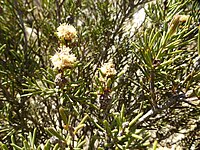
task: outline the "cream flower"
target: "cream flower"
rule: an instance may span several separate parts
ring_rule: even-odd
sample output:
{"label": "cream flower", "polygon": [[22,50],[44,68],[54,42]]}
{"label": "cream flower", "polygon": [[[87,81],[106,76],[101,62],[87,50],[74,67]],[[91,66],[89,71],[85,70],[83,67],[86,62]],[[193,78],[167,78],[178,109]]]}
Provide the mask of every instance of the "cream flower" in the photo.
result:
{"label": "cream flower", "polygon": [[63,40],[67,40],[68,41],[72,40],[77,36],[77,32],[75,28],[71,25],[64,23],[60,25],[57,29],[57,35],[59,39]]}
{"label": "cream flower", "polygon": [[117,72],[116,72],[114,64],[111,62],[107,62],[109,63],[104,63],[104,64],[100,69],[103,75],[107,76],[108,77],[116,75]]}
{"label": "cream flower", "polygon": [[178,15],[180,16],[179,21],[182,22],[186,22],[190,17],[190,15]]}
{"label": "cream flower", "polygon": [[55,52],[57,53],[53,56],[52,56],[51,60],[53,64],[55,70],[56,69],[61,70],[65,68],[70,68],[75,64],[76,60],[76,58],[74,54],[70,54],[70,52],[69,54],[70,48],[66,47],[62,47],[58,49],[60,49],[60,52]]}

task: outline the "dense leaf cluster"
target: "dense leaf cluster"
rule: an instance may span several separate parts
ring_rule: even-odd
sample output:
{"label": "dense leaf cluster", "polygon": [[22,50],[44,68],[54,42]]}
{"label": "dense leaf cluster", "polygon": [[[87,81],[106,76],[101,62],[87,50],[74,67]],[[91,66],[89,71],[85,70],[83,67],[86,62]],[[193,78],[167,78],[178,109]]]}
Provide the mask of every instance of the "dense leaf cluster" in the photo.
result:
{"label": "dense leaf cluster", "polygon": [[[187,149],[193,148],[198,150],[200,141],[200,101],[200,43],[199,6],[196,0],[166,0],[162,1],[140,0],[135,1],[129,0],[75,0],[0,0],[0,105],[0,145],[2,149],[48,149],[147,149],[151,147],[156,148],[157,143],[162,146],[171,146],[175,144]],[[60,23],[66,23],[74,26],[77,31],[77,39],[73,42],[65,43],[78,60],[73,68],[62,71],[62,78],[58,76],[60,70],[54,70],[50,59],[58,50],[60,43],[55,33]],[[102,80],[105,76],[100,69],[103,64],[112,61],[117,74]],[[146,15],[139,25],[135,26],[139,10],[144,11]],[[182,139],[177,138],[181,133]]]}

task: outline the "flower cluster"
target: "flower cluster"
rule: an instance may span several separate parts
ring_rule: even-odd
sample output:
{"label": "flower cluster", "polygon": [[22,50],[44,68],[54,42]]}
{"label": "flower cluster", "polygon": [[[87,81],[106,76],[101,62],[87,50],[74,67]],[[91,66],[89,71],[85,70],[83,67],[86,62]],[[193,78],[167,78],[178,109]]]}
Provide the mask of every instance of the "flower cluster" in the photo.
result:
{"label": "flower cluster", "polygon": [[56,52],[54,56],[51,58],[52,64],[53,62],[54,69],[62,70],[66,68],[72,68],[76,61],[76,58],[74,54],[70,54],[70,48],[68,47],[63,46],[59,48],[59,51],[61,52]]}
{"label": "flower cluster", "polygon": [[113,81],[112,82],[112,77],[114,77],[117,73],[116,69],[115,71],[115,66],[110,60],[108,63],[104,63],[102,67],[100,68],[99,69],[100,73],[101,72],[100,76],[101,75],[99,79],[101,87],[100,85],[98,88],[98,94],[100,95],[99,98],[100,108],[106,111],[108,111],[111,105],[112,100],[111,93],[111,85]]}
{"label": "flower cluster", "polygon": [[112,77],[112,76],[116,75],[117,72],[116,72],[114,64],[111,62],[107,62],[109,63],[104,63],[104,64],[100,69],[100,70],[104,76],[108,77]]}
{"label": "flower cluster", "polygon": [[109,86],[110,82],[110,79],[111,81],[116,74],[117,73],[115,69],[115,65],[110,61],[111,62],[105,63],[103,64],[101,68],[99,68],[100,75],[99,80],[101,83],[101,87],[103,88],[102,91],[109,89],[110,89],[110,84]]}
{"label": "flower cluster", "polygon": [[61,41],[63,40],[70,41],[74,39],[77,35],[77,32],[75,28],[71,25],[64,23],[62,24],[57,28],[57,32],[56,33],[58,37]]}
{"label": "flower cluster", "polygon": [[76,37],[77,33],[76,29],[71,25],[64,23],[57,28],[56,36],[57,35],[60,45],[60,46],[56,52],[51,58],[52,63],[54,67],[54,70],[56,70],[60,73],[57,74],[55,79],[56,87],[60,88],[64,88],[65,84],[67,83],[67,79],[65,78],[64,73],[65,69],[71,69],[74,65],[75,64],[77,59],[76,59],[75,55],[71,53],[71,49],[68,44],[72,43],[74,38]]}

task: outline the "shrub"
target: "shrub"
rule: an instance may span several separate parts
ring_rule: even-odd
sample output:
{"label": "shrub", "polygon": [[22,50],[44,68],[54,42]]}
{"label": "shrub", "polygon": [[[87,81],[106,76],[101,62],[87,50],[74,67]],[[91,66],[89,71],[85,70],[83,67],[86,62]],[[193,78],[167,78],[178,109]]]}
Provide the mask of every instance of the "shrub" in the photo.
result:
{"label": "shrub", "polygon": [[[198,8],[197,2],[190,0],[150,1],[146,0],[132,1],[89,1],[85,0],[41,1],[10,1],[1,1],[0,34],[0,69],[1,103],[0,116],[0,136],[2,149],[52,149],[147,149],[151,147],[156,150],[157,141],[160,145],[166,145],[170,137],[180,132],[186,135],[175,143],[185,148],[199,148],[199,109],[200,85],[199,81],[200,73],[199,65],[200,57],[200,38]],[[146,14],[142,22],[135,23],[137,16],[142,10]]]}

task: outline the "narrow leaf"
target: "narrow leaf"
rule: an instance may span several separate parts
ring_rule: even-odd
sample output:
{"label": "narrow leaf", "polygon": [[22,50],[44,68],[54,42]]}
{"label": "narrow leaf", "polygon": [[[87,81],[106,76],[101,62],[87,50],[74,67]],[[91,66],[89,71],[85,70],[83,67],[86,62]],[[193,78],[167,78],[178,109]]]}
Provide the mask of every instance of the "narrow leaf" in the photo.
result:
{"label": "narrow leaf", "polygon": [[8,150],[8,148],[5,144],[1,143],[0,144],[1,148],[4,150]]}
{"label": "narrow leaf", "polygon": [[50,150],[51,144],[50,146],[50,141],[48,140],[44,147],[44,150]]}
{"label": "narrow leaf", "polygon": [[65,141],[65,138],[64,137],[60,135],[61,134],[57,132],[54,128],[51,127],[46,129],[51,135],[55,136],[59,139]]}
{"label": "narrow leaf", "polygon": [[123,103],[120,114],[121,123],[122,125],[122,123],[124,120],[123,121],[125,109],[125,107]]}
{"label": "narrow leaf", "polygon": [[54,146],[53,150],[58,150],[59,148],[59,144],[58,143]]}
{"label": "narrow leaf", "polygon": [[64,123],[64,124],[68,124],[67,117],[64,111],[64,109],[65,108],[61,107],[59,108],[59,112]]}
{"label": "narrow leaf", "polygon": [[79,124],[83,124],[86,120],[88,117],[88,115],[86,114]]}
{"label": "narrow leaf", "polygon": [[31,147],[34,148],[34,146],[36,135],[36,129],[37,131],[36,127],[33,132],[32,140],[31,143]]}
{"label": "narrow leaf", "polygon": [[104,120],[103,123],[109,136],[112,136],[112,134],[110,126],[107,120]]}
{"label": "narrow leaf", "polygon": [[11,145],[14,149],[18,150],[22,150],[22,148],[13,143],[11,143]]}
{"label": "narrow leaf", "polygon": [[81,148],[86,142],[85,140],[81,142],[77,145],[77,148]]}
{"label": "narrow leaf", "polygon": [[158,142],[157,141],[156,139],[153,144],[153,150],[156,150]]}
{"label": "narrow leaf", "polygon": [[25,140],[24,139],[23,144],[25,148],[25,150],[30,150],[30,146],[29,146],[27,141]]}
{"label": "narrow leaf", "polygon": [[200,25],[199,25],[198,38],[198,53],[200,57]]}
{"label": "narrow leaf", "polygon": [[80,124],[75,128],[74,133],[75,134],[76,134],[78,130],[86,126],[85,124]]}
{"label": "narrow leaf", "polygon": [[129,124],[129,128],[131,128],[137,121],[143,114],[144,113],[141,113],[137,115]]}
{"label": "narrow leaf", "polygon": [[144,139],[140,136],[135,134],[130,135],[134,138],[141,140]]}

